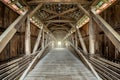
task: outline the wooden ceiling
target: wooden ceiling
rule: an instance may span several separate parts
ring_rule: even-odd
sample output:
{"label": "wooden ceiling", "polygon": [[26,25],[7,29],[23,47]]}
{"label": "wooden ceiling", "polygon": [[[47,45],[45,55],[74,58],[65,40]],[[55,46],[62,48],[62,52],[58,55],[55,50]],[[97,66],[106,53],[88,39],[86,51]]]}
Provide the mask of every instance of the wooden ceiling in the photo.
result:
{"label": "wooden ceiling", "polygon": [[[70,29],[71,31],[72,26],[70,25],[71,23],[75,25],[76,25],[77,21],[85,14],[79,9],[78,5],[81,4],[85,9],[89,10],[91,5],[91,3],[92,5],[94,0],[26,0],[27,3],[30,8],[31,6],[31,9],[33,9],[40,3],[42,3],[42,7],[33,15],[36,16],[43,24],[47,25],[47,27],[53,34],[56,30],[56,32],[63,32],[63,31],[67,33],[69,32]],[[64,33],[63,35],[65,35]]]}

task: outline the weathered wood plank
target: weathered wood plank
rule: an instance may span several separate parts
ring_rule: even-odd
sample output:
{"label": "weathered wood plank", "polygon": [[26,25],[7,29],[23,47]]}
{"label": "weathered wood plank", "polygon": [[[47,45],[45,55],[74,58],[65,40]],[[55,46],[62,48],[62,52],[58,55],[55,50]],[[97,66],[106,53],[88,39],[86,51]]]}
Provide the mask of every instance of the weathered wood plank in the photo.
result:
{"label": "weathered wood plank", "polygon": [[26,55],[29,55],[31,52],[31,39],[30,35],[31,37],[30,24],[30,16],[28,15],[26,24],[27,24],[26,28],[25,37],[25,51]]}
{"label": "weathered wood plank", "polygon": [[48,47],[51,43],[50,41],[49,44],[45,45],[44,49],[43,49],[40,51],[39,52],[32,61],[31,63],[27,68],[20,78],[19,80],[24,80],[24,79],[27,75],[31,69],[33,69],[37,61],[39,60],[43,53]]}
{"label": "weathered wood plank", "polygon": [[77,49],[78,47],[78,40],[77,35],[78,37],[77,32],[75,32],[75,45]]}
{"label": "weathered wood plank", "polygon": [[92,17],[89,22],[89,53],[91,54],[95,54],[95,33],[94,28],[95,28],[93,24],[94,24],[93,21]]}
{"label": "weathered wood plank", "polygon": [[37,39],[34,46],[33,53],[38,49],[39,44],[41,40],[42,33],[43,29],[40,29]]}
{"label": "weathered wood plank", "polygon": [[108,23],[101,17],[97,14],[96,15],[94,10],[92,10],[91,13],[91,15],[96,22],[104,32],[108,38],[109,38],[116,48],[120,51],[120,36]]}
{"label": "weathered wood plank", "polygon": [[45,34],[43,30],[42,35],[42,49],[44,49],[45,45]]}
{"label": "weathered wood plank", "polygon": [[90,2],[86,0],[33,0],[28,2],[29,4],[33,4],[46,3],[79,3],[84,4]]}
{"label": "weathered wood plank", "polygon": [[27,10],[24,14],[19,16],[7,29],[7,31],[6,29],[0,37],[0,53],[4,48],[14,35],[19,27],[19,24],[24,20],[25,20],[26,15],[27,17],[27,12],[28,12]]}
{"label": "weathered wood plank", "polygon": [[69,9],[59,14],[55,15],[52,16],[47,18],[47,20],[52,19],[65,14],[71,12],[75,11],[77,8],[71,8],[73,9]]}
{"label": "weathered wood plank", "polygon": [[53,23],[65,23],[74,22],[76,21],[68,20],[49,20],[44,22]]}
{"label": "weathered wood plank", "polygon": [[24,80],[37,80],[35,79],[40,80],[40,79],[49,80],[86,80],[84,79],[91,80],[97,80],[97,79],[90,70],[88,70],[86,66],[77,58],[72,54],[74,53],[72,53],[66,49],[62,48],[63,49],[59,49],[55,48],[56,49],[52,49],[44,58],[45,59],[40,60],[36,66],[34,68],[26,77]]}
{"label": "weathered wood plank", "polygon": [[82,4],[79,4],[77,5],[79,9],[83,11],[89,18],[90,16],[90,15],[87,10],[84,9],[81,5]]}
{"label": "weathered wood plank", "polygon": [[77,27],[70,23],[70,25],[74,27],[75,28],[76,28],[79,39],[80,42],[83,50],[85,52],[86,56],[88,52],[84,41],[82,37],[82,35],[79,29],[77,29]]}
{"label": "weathered wood plank", "polygon": [[38,10],[42,7],[42,3],[38,4],[38,6],[30,13],[30,17],[32,17],[36,12]]}

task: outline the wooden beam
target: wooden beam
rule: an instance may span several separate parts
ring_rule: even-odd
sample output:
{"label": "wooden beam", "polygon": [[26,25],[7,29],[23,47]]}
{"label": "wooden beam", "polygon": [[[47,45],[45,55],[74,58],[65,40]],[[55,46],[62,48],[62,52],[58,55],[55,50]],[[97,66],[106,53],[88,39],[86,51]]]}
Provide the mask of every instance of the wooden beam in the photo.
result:
{"label": "wooden beam", "polygon": [[59,27],[53,27],[49,29],[56,30],[64,30],[68,31],[70,30],[66,27],[67,28]]}
{"label": "wooden beam", "polygon": [[20,26],[19,24],[20,24],[26,19],[27,15],[27,11],[28,12],[27,10],[24,14],[19,16],[7,29],[1,34],[0,39],[0,52],[4,49],[7,44],[12,38],[16,32],[17,30]]}
{"label": "wooden beam", "polygon": [[48,35],[54,39],[52,40],[56,40],[56,39],[52,33],[47,27],[48,27],[50,23],[48,23],[43,27],[49,32],[46,32],[50,34]]}
{"label": "wooden beam", "polygon": [[35,14],[37,10],[38,10],[42,7],[42,3],[41,3],[39,4],[38,5],[30,14],[29,14],[31,18],[34,14]]}
{"label": "wooden beam", "polygon": [[47,9],[42,9],[42,10],[52,14],[59,14],[57,12]]}
{"label": "wooden beam", "polygon": [[92,6],[96,6],[97,4],[100,0],[95,0],[92,4]]}
{"label": "wooden beam", "polygon": [[71,36],[72,43],[75,47],[74,38],[73,33]]}
{"label": "wooden beam", "polygon": [[41,40],[41,37],[43,29],[40,29],[37,39],[34,46],[33,53],[37,51],[39,44]]}
{"label": "wooden beam", "polygon": [[65,23],[74,22],[76,21],[66,20],[48,20],[50,21],[46,21],[44,22],[53,23]]}
{"label": "wooden beam", "polygon": [[89,51],[90,55],[93,54],[95,54],[95,30],[94,23],[92,22],[94,22],[92,18],[91,17],[89,24]]}
{"label": "wooden beam", "polygon": [[79,4],[77,5],[79,9],[83,11],[89,18],[90,16],[90,15],[87,10],[82,7],[81,4]]}
{"label": "wooden beam", "polygon": [[48,29],[59,29],[57,28],[64,29],[71,29],[66,26],[52,26]]}
{"label": "wooden beam", "polygon": [[44,49],[45,43],[45,34],[46,33],[42,32],[42,49]]}
{"label": "wooden beam", "polygon": [[48,43],[48,35],[46,33],[45,38],[45,45],[49,44]]}
{"label": "wooden beam", "polygon": [[81,32],[80,32],[78,28],[77,31],[80,43],[81,43],[82,48],[86,55],[88,54],[88,53],[84,40],[83,40]]}
{"label": "wooden beam", "polygon": [[91,13],[91,15],[96,22],[104,32],[106,35],[111,41],[114,45],[119,51],[120,53],[120,36],[108,23],[101,17],[97,14],[96,14],[94,10],[92,8]]}
{"label": "wooden beam", "polygon": [[47,20],[49,20],[57,17],[65,14],[71,12],[75,11],[77,8],[73,8],[68,10],[67,10],[61,13],[47,18]]}
{"label": "wooden beam", "polygon": [[8,4],[11,5],[16,4],[18,1],[19,0],[15,0],[10,3]]}
{"label": "wooden beam", "polygon": [[50,28],[48,29],[70,29],[68,28],[64,26],[65,27],[59,27],[53,26]]}
{"label": "wooden beam", "polygon": [[96,76],[97,80],[103,80],[101,78],[95,70],[93,66],[92,65],[88,60],[83,54],[83,52],[82,52],[77,48],[69,42],[69,43],[75,50],[75,52],[76,50],[79,56],[80,56],[82,60],[92,72],[95,76]]}
{"label": "wooden beam", "polygon": [[26,55],[30,55],[31,53],[31,40],[30,35],[31,37],[30,26],[30,17],[28,15],[27,19],[27,23],[25,24],[27,24],[25,34],[25,51]]}
{"label": "wooden beam", "polygon": [[66,24],[52,24],[55,26],[61,27],[65,27]]}
{"label": "wooden beam", "polygon": [[71,20],[75,20],[76,22],[76,19],[70,16],[62,15],[58,16],[64,19]]}
{"label": "wooden beam", "polygon": [[75,32],[75,45],[77,49],[78,47],[78,41],[77,36],[77,32]]}
{"label": "wooden beam", "polygon": [[80,42],[83,50],[87,56],[88,53],[85,43],[82,37],[82,35],[80,31],[80,30],[75,27],[74,26],[74,25],[70,23],[70,25],[74,27],[75,28],[76,28],[79,39]]}
{"label": "wooden beam", "polygon": [[77,3],[75,4],[80,3],[82,4],[89,3],[89,1],[83,0],[32,0],[27,3],[29,4],[33,4],[46,3]]}
{"label": "wooden beam", "polygon": [[24,80],[27,75],[30,71],[32,69],[35,67],[36,63],[41,57],[43,53],[48,47],[51,43],[50,41],[45,47],[45,48],[40,51],[39,52],[32,61],[27,68],[22,75],[19,80]]}

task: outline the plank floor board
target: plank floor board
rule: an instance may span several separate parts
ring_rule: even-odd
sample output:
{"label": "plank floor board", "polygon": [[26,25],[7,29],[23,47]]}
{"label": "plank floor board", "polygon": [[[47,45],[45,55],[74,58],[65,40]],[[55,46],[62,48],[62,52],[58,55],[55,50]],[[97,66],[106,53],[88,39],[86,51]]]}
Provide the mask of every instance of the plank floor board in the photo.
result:
{"label": "plank floor board", "polygon": [[71,52],[64,48],[56,48],[52,50],[40,61],[38,63],[32,71],[30,72],[29,73],[25,79],[26,80],[97,80],[95,76],[89,71],[81,61],[74,56]]}

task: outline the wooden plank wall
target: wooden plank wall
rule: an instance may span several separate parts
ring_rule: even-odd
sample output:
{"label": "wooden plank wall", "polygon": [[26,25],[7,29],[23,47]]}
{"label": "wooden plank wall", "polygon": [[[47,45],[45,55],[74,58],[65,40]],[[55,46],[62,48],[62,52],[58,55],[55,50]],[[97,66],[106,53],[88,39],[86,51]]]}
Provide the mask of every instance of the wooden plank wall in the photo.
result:
{"label": "wooden plank wall", "polygon": [[[107,37],[104,33],[95,22],[94,25],[95,26],[96,26],[95,32],[96,36],[96,43],[95,47],[96,53],[97,54],[105,58],[115,62],[120,62],[120,52],[118,52],[118,51],[112,43]],[[120,1],[116,3],[112,6],[100,14],[115,30],[119,33],[120,33]],[[88,26],[90,25],[86,24],[83,28],[82,26],[82,31],[81,31],[84,38],[84,40],[87,46],[88,46],[87,49],[89,46],[89,42],[88,35],[89,37],[88,32]]]}
{"label": "wooden plank wall", "polygon": [[[13,59],[20,56],[25,54],[25,44],[24,46],[25,40],[25,29],[26,25],[24,21],[23,25],[22,23],[20,28],[10,41],[5,48],[0,54],[0,62],[7,61],[5,60],[10,61],[8,60]],[[2,34],[8,27],[19,15],[9,8],[2,3],[0,1],[0,34]],[[31,46],[33,50],[34,43],[35,43],[38,32],[39,29],[35,26],[36,25],[31,24],[31,31],[32,29],[31,34]]]}
{"label": "wooden plank wall", "polygon": [[[119,33],[120,33],[120,1],[117,2],[112,6],[103,12],[101,15],[115,30]],[[104,57],[110,60],[115,61],[119,61],[120,63],[120,52],[118,52],[118,51],[109,39],[104,35],[103,38],[104,36],[104,50],[103,54],[104,52]]]}

